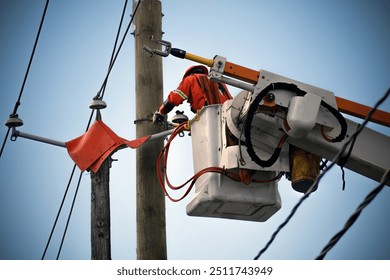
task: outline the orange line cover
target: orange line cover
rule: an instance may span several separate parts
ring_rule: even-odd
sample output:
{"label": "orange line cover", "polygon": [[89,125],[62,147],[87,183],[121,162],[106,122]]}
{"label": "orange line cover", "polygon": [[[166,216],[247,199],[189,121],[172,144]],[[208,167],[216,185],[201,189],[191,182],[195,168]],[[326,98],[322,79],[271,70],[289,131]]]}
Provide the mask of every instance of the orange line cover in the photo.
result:
{"label": "orange line cover", "polygon": [[89,169],[96,173],[105,159],[111,155],[115,150],[122,146],[127,146],[134,149],[140,146],[150,138],[150,135],[130,141],[120,137],[117,135],[105,124],[102,121],[98,120],[90,127],[88,131],[81,136],[65,143],[69,154],[72,159],[80,169],[82,171]]}

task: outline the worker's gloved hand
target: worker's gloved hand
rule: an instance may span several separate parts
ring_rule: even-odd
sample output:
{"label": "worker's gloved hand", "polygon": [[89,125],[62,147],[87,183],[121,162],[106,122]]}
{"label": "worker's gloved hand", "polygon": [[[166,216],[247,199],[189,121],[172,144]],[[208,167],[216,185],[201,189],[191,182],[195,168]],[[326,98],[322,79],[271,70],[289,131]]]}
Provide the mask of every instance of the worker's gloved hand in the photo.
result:
{"label": "worker's gloved hand", "polygon": [[165,115],[161,113],[158,111],[156,111],[153,116],[153,123],[156,124],[160,124],[164,123],[165,119]]}

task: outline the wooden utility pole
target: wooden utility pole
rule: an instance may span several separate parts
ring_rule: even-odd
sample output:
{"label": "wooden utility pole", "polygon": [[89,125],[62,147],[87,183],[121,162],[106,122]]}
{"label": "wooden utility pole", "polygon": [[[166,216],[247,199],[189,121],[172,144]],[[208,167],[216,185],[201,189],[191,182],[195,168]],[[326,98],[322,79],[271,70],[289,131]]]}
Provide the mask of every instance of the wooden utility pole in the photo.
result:
{"label": "wooden utility pole", "polygon": [[[161,46],[155,45],[151,42],[150,37],[161,38],[162,34],[162,13],[161,2],[158,0],[142,0],[136,14],[134,35],[135,37],[135,68],[136,90],[136,133],[137,138],[159,132],[163,130],[160,126],[153,124],[151,121],[152,114],[156,111],[163,101],[162,57],[158,56],[152,56],[143,50],[143,46],[147,45],[153,48],[161,49]],[[163,140],[155,140],[146,143],[136,150],[136,183],[137,197],[136,201],[137,247],[137,259],[141,260],[150,259],[167,259],[166,244],[165,197],[159,185],[156,173],[156,160],[163,147]],[[144,120],[149,118],[149,122]]]}
{"label": "wooden utility pole", "polygon": [[109,170],[111,163],[111,157],[108,157],[103,163],[97,173],[90,171],[92,192],[91,193],[91,236],[92,254],[91,259],[96,260],[111,260],[111,250],[110,227],[110,219],[109,174]]}
{"label": "wooden utility pole", "polygon": [[[92,170],[90,173],[91,181],[91,255],[91,260],[111,260],[111,245],[110,222],[110,206],[109,185],[110,175],[109,171],[112,161],[111,157],[107,157],[95,174]],[[97,119],[101,119],[99,110],[97,110]]]}

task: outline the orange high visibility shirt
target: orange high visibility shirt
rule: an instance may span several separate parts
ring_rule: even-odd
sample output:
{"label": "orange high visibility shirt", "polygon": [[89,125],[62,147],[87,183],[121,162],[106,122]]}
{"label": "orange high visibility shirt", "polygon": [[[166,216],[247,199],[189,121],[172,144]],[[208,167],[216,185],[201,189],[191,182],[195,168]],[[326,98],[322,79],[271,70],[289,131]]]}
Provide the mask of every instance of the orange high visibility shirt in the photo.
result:
{"label": "orange high visibility shirt", "polygon": [[[206,100],[206,96],[201,87],[200,83],[206,79],[201,79],[201,76],[208,76],[203,74],[191,74],[183,79],[179,85],[178,88],[170,92],[167,99],[172,105],[177,106],[183,103],[183,101],[187,100],[191,107],[191,110],[195,112],[201,109],[205,104]],[[221,103],[225,102],[227,100],[232,98],[225,84],[223,84],[226,94],[224,94],[219,90],[219,96]]]}

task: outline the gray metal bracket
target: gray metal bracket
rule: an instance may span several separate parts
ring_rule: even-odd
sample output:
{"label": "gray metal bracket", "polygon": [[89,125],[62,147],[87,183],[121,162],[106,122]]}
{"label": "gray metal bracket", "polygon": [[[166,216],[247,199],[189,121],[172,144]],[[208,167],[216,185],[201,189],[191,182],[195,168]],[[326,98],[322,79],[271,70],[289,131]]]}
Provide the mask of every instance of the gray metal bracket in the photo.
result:
{"label": "gray metal bracket", "polygon": [[12,129],[11,138],[10,136],[11,141],[16,141],[18,137],[19,137],[36,141],[40,142],[57,146],[65,148],[66,147],[65,142],[54,140],[35,135],[22,132],[13,127]]}
{"label": "gray metal bracket", "polygon": [[159,39],[155,39],[152,35],[150,38],[150,40],[157,44],[161,45],[166,48],[165,49],[161,51],[162,50],[153,49],[145,45],[144,47],[143,45],[143,49],[149,53],[150,53],[152,57],[155,54],[159,55],[163,57],[167,57],[170,53],[171,49],[171,43],[168,41],[163,40]]}

